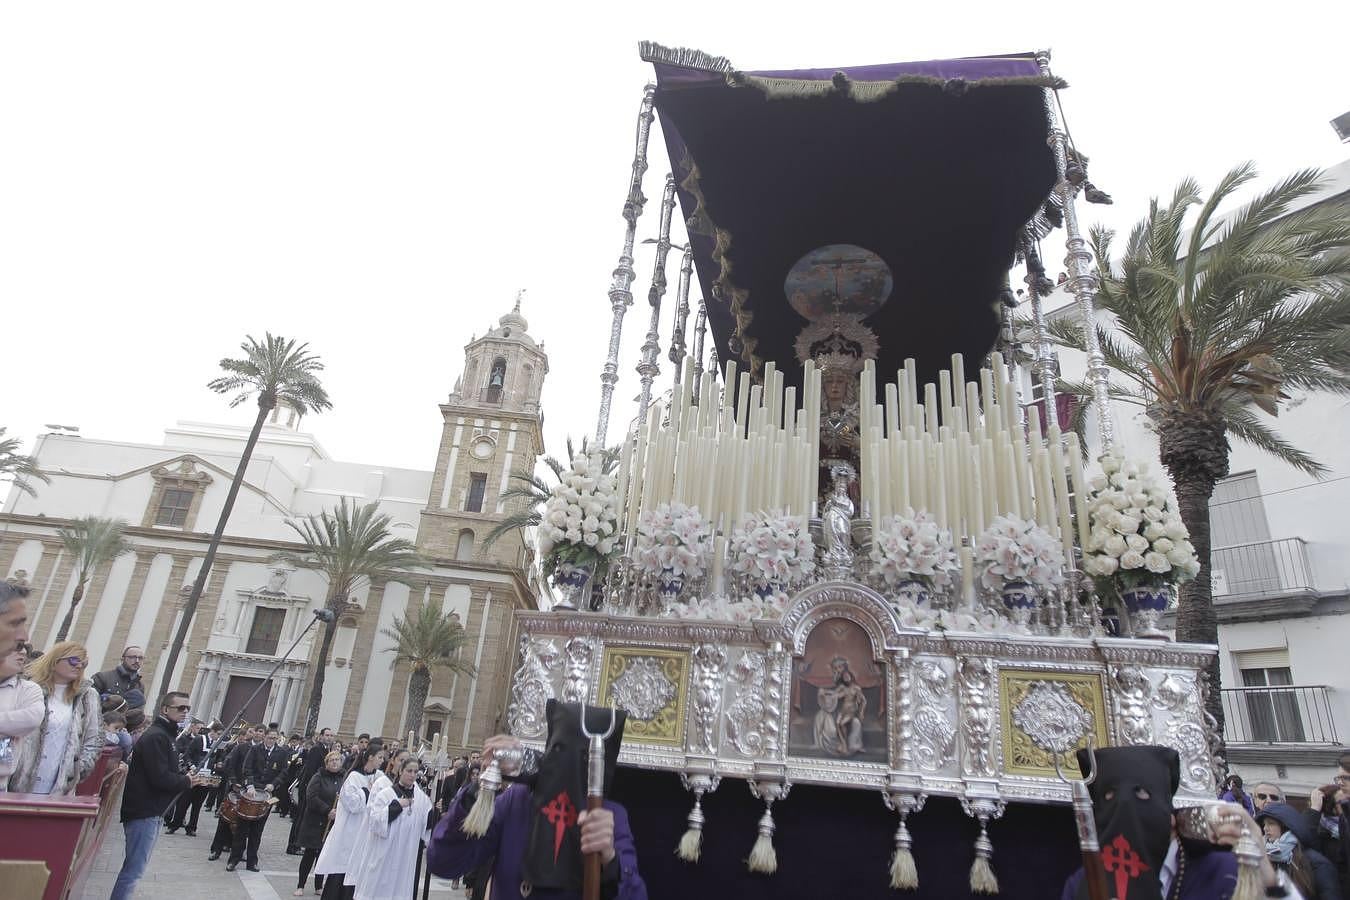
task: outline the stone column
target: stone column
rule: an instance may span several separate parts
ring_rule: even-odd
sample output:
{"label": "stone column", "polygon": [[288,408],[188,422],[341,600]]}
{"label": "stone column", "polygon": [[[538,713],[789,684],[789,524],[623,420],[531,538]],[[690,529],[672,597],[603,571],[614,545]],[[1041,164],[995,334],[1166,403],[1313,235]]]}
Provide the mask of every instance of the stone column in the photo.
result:
{"label": "stone column", "polygon": [[143,666],[142,675],[145,685],[156,685],[152,690],[157,690],[158,670],[162,656],[171,636],[171,631],[182,602],[181,590],[192,555],[173,554],[170,571],[163,596],[145,649],[147,658]]}
{"label": "stone column", "polygon": [[158,551],[139,549],[135,551],[136,560],[124,599],[122,609],[115,626],[107,657],[111,659],[115,654],[119,659],[121,650],[125,647],[131,624],[135,616],[148,576],[150,568]]}
{"label": "stone column", "polygon": [[[355,730],[361,695],[364,689],[372,658],[375,654],[378,621],[384,602],[388,580],[373,581],[367,595],[367,606],[357,626],[357,633],[351,660],[349,664],[351,668],[347,701],[343,704],[341,718],[334,730],[343,734],[353,734]],[[425,582],[411,582],[410,592],[422,592]],[[322,722],[318,727],[326,727]]]}

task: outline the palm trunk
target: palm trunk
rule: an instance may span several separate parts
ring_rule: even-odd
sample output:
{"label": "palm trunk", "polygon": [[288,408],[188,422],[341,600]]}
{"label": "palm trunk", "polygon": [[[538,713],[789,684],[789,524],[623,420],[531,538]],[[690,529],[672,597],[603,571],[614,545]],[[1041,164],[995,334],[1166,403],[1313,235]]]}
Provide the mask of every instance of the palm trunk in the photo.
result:
{"label": "palm trunk", "polygon": [[430,686],[430,672],[426,668],[414,667],[409,679],[408,696],[408,707],[405,725],[405,731],[412,731],[420,740],[422,725],[423,713]]}
{"label": "palm trunk", "polygon": [[[312,734],[317,731],[319,714],[321,704],[327,664],[338,625],[336,614],[333,621],[324,623],[324,630],[307,706],[305,734]],[[328,606],[335,614],[339,612],[336,601],[330,598]]]}
{"label": "palm trunk", "polygon": [[[1177,637],[1179,641],[1218,644],[1218,623],[1213,601],[1211,574],[1211,541],[1209,504],[1216,482],[1228,474],[1229,445],[1226,436],[1226,423],[1193,414],[1166,414],[1160,424],[1160,458],[1172,476],[1177,495],[1180,516],[1187,529],[1199,563],[1199,571],[1196,578],[1180,586],[1177,616]],[[1215,719],[1221,754],[1224,724],[1219,660],[1216,654],[1207,669],[1208,684],[1202,692],[1206,711]]]}
{"label": "palm trunk", "polygon": [[53,644],[61,642],[65,640],[72,626],[76,610],[83,597],[85,586],[85,579],[82,573],[72,597],[71,604],[53,640]]}
{"label": "palm trunk", "polygon": [[170,680],[185,643],[226,527],[245,475],[246,470],[268,414],[275,405],[275,399],[260,393],[258,400],[258,413],[243,452],[201,567],[185,605],[182,617],[163,665],[159,689],[160,697],[170,689]]}

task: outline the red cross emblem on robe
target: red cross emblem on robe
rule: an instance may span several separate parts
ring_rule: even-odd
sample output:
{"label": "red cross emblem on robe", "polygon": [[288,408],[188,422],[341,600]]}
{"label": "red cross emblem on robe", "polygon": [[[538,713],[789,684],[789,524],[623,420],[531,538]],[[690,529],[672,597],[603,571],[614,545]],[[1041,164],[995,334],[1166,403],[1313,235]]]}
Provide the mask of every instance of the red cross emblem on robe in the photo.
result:
{"label": "red cross emblem on robe", "polygon": [[1122,900],[1127,897],[1129,882],[1143,873],[1150,870],[1123,834],[1118,834],[1102,851],[1102,860],[1105,871],[1114,874],[1115,886],[1115,897]]}
{"label": "red cross emblem on robe", "polygon": [[540,812],[554,828],[554,862],[556,863],[560,850],[561,842],[566,829],[576,824],[578,817],[577,809],[565,791],[560,791],[557,795],[541,808]]}

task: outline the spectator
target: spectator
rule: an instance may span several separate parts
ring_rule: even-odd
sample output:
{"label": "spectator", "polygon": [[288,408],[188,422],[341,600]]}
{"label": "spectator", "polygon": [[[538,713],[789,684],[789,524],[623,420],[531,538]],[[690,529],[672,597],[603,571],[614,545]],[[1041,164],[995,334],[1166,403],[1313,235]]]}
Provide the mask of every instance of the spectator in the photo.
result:
{"label": "spectator", "polygon": [[1243,780],[1237,774],[1230,774],[1224,784],[1224,788],[1219,794],[1218,799],[1228,802],[1236,803],[1246,809],[1249,815],[1254,815],[1256,811],[1252,799],[1243,790]]}
{"label": "spectator", "polygon": [[366,830],[366,810],[372,786],[381,778],[380,768],[385,758],[382,745],[377,741],[371,741],[358,755],[340,790],[335,820],[314,867],[314,872],[324,877],[323,900],[341,900],[344,895],[344,879]]}
{"label": "spectator", "polygon": [[[15,644],[0,641],[0,646],[9,647],[0,657],[0,793],[4,792],[22,752],[23,738],[38,729],[44,718],[45,706],[42,688],[20,676],[26,661],[26,653]],[[0,612],[0,619],[4,618],[4,612]]]}
{"label": "spectator", "polygon": [[334,739],[331,728],[323,728],[315,736],[315,742],[305,754],[298,781],[298,807],[294,816],[288,840],[287,854],[297,855],[302,851],[298,841],[298,833],[303,821],[303,817],[307,809],[306,788],[311,778],[325,766],[326,757]]}
{"label": "spectator", "polygon": [[1340,808],[1345,799],[1347,792],[1333,783],[1314,790],[1311,794],[1309,808],[1305,815],[1306,826],[1316,834],[1314,847],[1331,861],[1344,880],[1347,862],[1341,843],[1341,829]]}
{"label": "spectator", "polygon": [[1339,760],[1339,770],[1334,780],[1338,790],[1336,801],[1338,813],[1337,818],[1337,827],[1340,858],[1344,861],[1341,866],[1342,892],[1345,897],[1350,898],[1350,751],[1341,753]]}
{"label": "spectator", "polygon": [[0,581],[0,652],[4,652],[12,648],[17,649],[28,642],[27,619],[28,615],[26,599],[30,592],[26,586],[10,581]]}
{"label": "spectator", "polygon": [[190,710],[187,694],[170,691],[161,698],[156,716],[136,746],[127,776],[122,799],[121,813],[126,845],[124,861],[111,895],[111,900],[123,900],[132,896],[136,886],[146,867],[157,840],[164,811],[177,795],[201,783],[201,776],[187,776],[180,773],[178,756],[174,745],[179,724]]}
{"label": "spectator", "polygon": [[1306,900],[1342,900],[1336,870],[1328,859],[1311,846],[1316,835],[1307,830],[1298,812],[1291,806],[1281,803],[1269,803],[1258,815],[1257,820],[1265,836],[1267,855],[1276,868],[1287,873]]}
{"label": "spectator", "polygon": [[126,717],[120,712],[104,712],[103,717],[105,746],[118,746],[122,761],[126,761],[130,754],[132,746],[131,738],[126,728]]}
{"label": "spectator", "polygon": [[[131,644],[124,649],[119,665],[112,669],[96,674],[93,678],[93,683],[99,694],[101,699],[109,695],[118,694],[125,699],[129,710],[145,708],[145,698],[141,675],[141,669],[145,659],[144,649]],[[132,731],[137,730],[128,722]]]}
{"label": "spectator", "polygon": [[64,795],[72,794],[79,782],[92,772],[104,745],[103,723],[98,696],[89,682],[81,677],[89,658],[83,645],[71,641],[59,643],[29,668],[29,679],[42,690],[45,706],[42,725],[24,737],[22,756],[10,778],[9,789],[13,792]]}
{"label": "spectator", "polygon": [[[306,806],[302,817],[297,810],[296,819],[301,820],[297,843],[303,850],[299,868],[296,896],[302,896],[306,880],[321,851],[329,828],[336,818],[337,797],[342,785],[343,777],[342,768],[343,756],[340,750],[329,750],[324,759],[324,768],[309,779],[305,790]],[[323,887],[323,875],[315,874],[314,879],[315,894],[320,893]]]}
{"label": "spectator", "polygon": [[1267,782],[1261,782],[1256,785],[1251,795],[1255,809],[1259,812],[1267,803],[1278,802],[1283,803],[1286,799],[1283,791],[1278,785]]}

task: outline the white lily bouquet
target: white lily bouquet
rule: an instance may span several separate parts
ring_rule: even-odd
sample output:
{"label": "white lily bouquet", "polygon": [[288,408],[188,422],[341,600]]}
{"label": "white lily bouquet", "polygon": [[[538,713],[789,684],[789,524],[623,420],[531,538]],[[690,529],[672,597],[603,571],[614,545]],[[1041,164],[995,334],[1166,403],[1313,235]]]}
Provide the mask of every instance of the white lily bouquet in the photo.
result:
{"label": "white lily bouquet", "polygon": [[961,569],[950,530],[940,528],[935,519],[926,510],[914,511],[907,507],[901,514],[891,516],[881,521],[873,532],[870,575],[892,586],[907,581],[917,581],[930,589],[947,587]]}
{"label": "white lily bouquet", "polygon": [[729,542],[731,571],[759,594],[777,593],[792,585],[802,582],[815,571],[815,546],[804,517],[789,515],[779,509],[748,515],[732,533]]}
{"label": "white lily bouquet", "polygon": [[980,568],[982,585],[991,590],[1000,591],[1010,585],[1024,583],[1042,592],[1048,592],[1063,583],[1065,561],[1062,544],[1045,529],[1033,522],[1011,515],[1002,515],[995,518],[980,536],[974,550],[975,564]]}
{"label": "white lily bouquet", "polygon": [[678,502],[659,505],[643,513],[637,524],[634,551],[635,566],[641,574],[655,579],[666,588],[678,591],[685,581],[698,579],[706,572],[712,538],[712,524],[701,515],[698,509]]}
{"label": "white lily bouquet", "polygon": [[545,571],[564,568],[593,567],[613,553],[617,536],[617,483],[613,476],[604,472],[598,455],[577,454],[571,461],[569,469],[552,489],[545,505],[537,535],[538,553]]}
{"label": "white lily bouquet", "polygon": [[1093,578],[1100,594],[1116,595],[1144,586],[1177,585],[1198,575],[1199,563],[1187,529],[1173,503],[1168,488],[1150,473],[1146,461],[1126,461],[1119,453],[1101,456],[1102,473],[1091,479],[1088,502],[1089,516],[1089,536],[1084,551],[1083,569]]}

